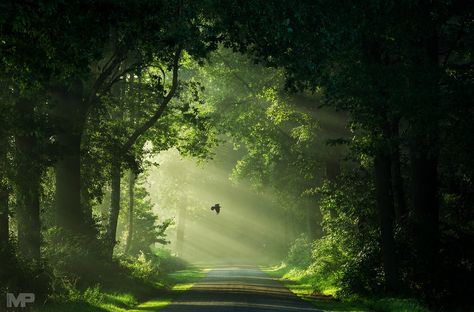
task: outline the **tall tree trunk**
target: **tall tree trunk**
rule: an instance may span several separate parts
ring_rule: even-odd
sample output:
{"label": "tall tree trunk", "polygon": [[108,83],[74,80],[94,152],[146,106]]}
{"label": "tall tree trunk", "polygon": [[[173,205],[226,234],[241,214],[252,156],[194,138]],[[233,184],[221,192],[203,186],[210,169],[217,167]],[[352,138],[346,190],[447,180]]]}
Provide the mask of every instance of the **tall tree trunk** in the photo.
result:
{"label": "tall tree trunk", "polygon": [[8,188],[6,184],[0,181],[0,251],[5,250],[9,243],[9,192]]}
{"label": "tall tree trunk", "polygon": [[56,188],[56,192],[55,196],[57,224],[64,229],[70,230],[81,233],[85,227],[84,224],[84,218],[81,207],[80,180],[80,136],[71,134],[63,133],[58,140],[59,144],[66,149],[67,154],[62,156],[55,166]]}
{"label": "tall tree trunk", "polygon": [[61,129],[57,136],[57,140],[58,144],[62,150],[62,155],[55,164],[56,192],[55,196],[56,210],[56,223],[61,228],[83,234],[87,232],[87,227],[81,205],[81,140],[83,129],[85,116],[87,112],[87,108],[83,102],[82,97],[82,89],[79,83],[70,90],[63,89],[57,92],[57,100],[54,111]]}
{"label": "tall tree trunk", "polygon": [[[88,164],[81,161],[81,187],[80,191],[81,195],[81,205],[85,223],[86,227],[89,231],[91,237],[96,237],[98,233],[97,230],[93,214],[93,206],[91,200],[91,191],[89,185],[91,181],[90,177],[92,177],[94,173],[90,171]],[[90,146],[90,136],[86,130],[81,139],[81,146]]]}
{"label": "tall tree trunk", "polygon": [[[328,155],[329,157],[326,161],[326,176],[327,180],[334,183],[337,182],[337,179],[341,173],[341,168],[338,153],[332,153],[332,155]],[[334,208],[330,208],[330,214],[331,218],[335,218],[337,216],[337,212]]]}
{"label": "tall tree trunk", "polygon": [[376,154],[374,161],[376,196],[376,203],[379,217],[381,237],[382,256],[387,292],[396,293],[399,291],[398,266],[397,256],[395,247],[394,232],[394,211],[393,200],[391,192],[392,187],[391,182],[391,174],[390,155],[383,150],[379,150]]}
{"label": "tall tree trunk", "polygon": [[183,256],[184,248],[185,227],[186,225],[186,215],[187,213],[186,208],[188,208],[184,205],[181,205],[179,209],[178,216],[177,234],[176,241],[176,247],[177,255],[179,256]]}
{"label": "tall tree trunk", "polygon": [[40,227],[40,192],[41,164],[37,154],[38,144],[34,129],[34,104],[31,100],[22,99],[17,101],[16,108],[18,118],[19,132],[18,130],[15,137],[16,157],[16,193],[17,201],[16,210],[19,252],[24,258],[32,260],[39,260],[40,256],[40,244],[41,240]]}
{"label": "tall tree trunk", "polygon": [[395,141],[391,143],[391,151],[390,155],[391,165],[392,184],[394,199],[396,220],[400,220],[407,214],[407,210],[403,180],[401,173],[401,162],[400,145],[398,141],[399,137],[399,120],[395,120],[390,123],[391,137]]}
{"label": "tall tree trunk", "polygon": [[116,234],[119,214],[120,210],[121,176],[121,166],[120,157],[113,160],[111,170],[111,204],[109,214],[108,226],[107,231],[108,257],[112,258],[114,249],[116,242]]}
{"label": "tall tree trunk", "polygon": [[438,34],[439,26],[429,13],[429,9],[421,13],[420,21],[426,24],[425,33],[420,34],[422,44],[416,69],[421,73],[421,77],[415,77],[415,87],[419,89],[422,100],[414,104],[417,109],[414,118],[411,123],[412,139],[410,143],[410,153],[412,181],[413,229],[417,266],[415,270],[422,288],[427,300],[432,301],[436,298],[436,290],[438,286],[439,223],[438,172],[439,138],[439,122],[441,114],[440,107],[440,92],[439,39]]}
{"label": "tall tree trunk", "polygon": [[307,204],[307,220],[308,234],[308,238],[312,241],[322,237],[323,231],[321,225],[321,221],[322,217],[320,209],[318,202],[319,202],[317,198],[315,200],[313,197],[313,201],[309,201]]}
{"label": "tall tree trunk", "polygon": [[95,223],[93,215],[93,210],[91,202],[90,193],[86,185],[82,184],[81,189],[81,205],[83,213],[84,219],[84,221],[86,229],[90,231],[90,234],[95,236],[97,234],[95,228]]}
{"label": "tall tree trunk", "polygon": [[0,198],[0,254],[6,250],[9,244],[9,199],[10,191],[8,183],[8,172],[7,174],[9,164],[8,159],[8,137],[6,133],[0,131]]}
{"label": "tall tree trunk", "polygon": [[8,248],[9,242],[9,198],[10,192],[7,180],[6,168],[7,164],[7,157],[6,144],[1,144],[0,149],[0,254]]}
{"label": "tall tree trunk", "polygon": [[416,271],[418,276],[418,280],[422,285],[425,295],[429,298],[433,296],[433,289],[435,286],[435,274],[437,266],[439,233],[439,213],[437,173],[437,160],[433,154],[419,149],[420,144],[413,146],[410,153],[412,172],[412,197],[414,214],[413,215],[413,233],[417,263]]}
{"label": "tall tree trunk", "polygon": [[134,170],[130,170],[129,177],[129,185],[128,183],[129,191],[129,196],[128,217],[128,233],[126,241],[125,250],[127,253],[130,249],[133,237],[133,233],[134,229],[133,225],[134,221],[134,217],[135,195],[135,184],[137,176],[136,175],[133,171]]}

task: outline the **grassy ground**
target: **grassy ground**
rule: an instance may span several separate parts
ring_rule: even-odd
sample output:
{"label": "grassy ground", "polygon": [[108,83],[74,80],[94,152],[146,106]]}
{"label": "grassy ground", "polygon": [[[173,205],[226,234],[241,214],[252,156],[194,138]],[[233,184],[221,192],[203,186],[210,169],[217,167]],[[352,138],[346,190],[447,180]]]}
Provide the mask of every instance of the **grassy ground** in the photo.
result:
{"label": "grassy ground", "polygon": [[204,269],[192,268],[191,269],[179,271],[168,275],[168,281],[172,286],[169,292],[161,296],[151,300],[149,300],[137,306],[130,311],[138,312],[142,311],[156,311],[162,309],[168,305],[183,292],[187,290],[192,287],[197,280],[205,276],[206,271],[208,271]]}
{"label": "grassy ground", "polygon": [[169,304],[184,291],[190,288],[197,280],[205,275],[205,269],[195,267],[191,267],[185,270],[181,270],[167,275],[161,280],[152,285],[154,289],[147,289],[147,295],[143,295],[143,292],[138,289],[134,289],[130,291],[117,291],[115,292],[103,289],[99,286],[88,288],[84,291],[71,294],[67,301],[60,303],[51,303],[32,309],[36,312],[99,312],[150,311],[156,311],[163,308]]}
{"label": "grassy ground", "polygon": [[303,299],[312,303],[315,307],[324,311],[333,312],[351,311],[356,312],[366,312],[370,311],[377,312],[429,312],[429,310],[423,307],[415,301],[410,299],[387,298],[381,299],[367,299],[359,298],[351,300],[342,300],[332,297],[336,293],[337,289],[329,285],[324,289],[320,295],[314,295],[314,287],[311,283],[311,279],[300,270],[288,267],[284,265],[270,267],[262,267],[262,270],[271,276],[279,279],[294,293]]}

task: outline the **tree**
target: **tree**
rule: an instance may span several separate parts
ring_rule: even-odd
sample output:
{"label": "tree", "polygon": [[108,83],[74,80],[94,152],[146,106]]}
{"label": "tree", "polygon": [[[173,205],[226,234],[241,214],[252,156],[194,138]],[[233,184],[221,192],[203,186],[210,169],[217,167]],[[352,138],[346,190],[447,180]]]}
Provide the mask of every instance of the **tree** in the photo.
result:
{"label": "tree", "polygon": [[[450,111],[441,102],[457,105],[449,100],[449,84],[464,78],[454,78],[446,68],[457,68],[460,60],[452,55],[465,55],[463,46],[471,39],[468,23],[473,8],[466,2],[440,2],[394,3],[369,1],[359,4],[326,1],[300,2],[296,5],[287,1],[251,2],[237,5],[234,1],[225,1],[228,8],[219,21],[226,34],[226,45],[236,50],[248,52],[257,61],[270,67],[285,67],[287,86],[292,90],[323,90],[328,104],[348,111],[355,126],[370,133],[370,141],[374,142],[369,154],[376,162],[379,210],[383,249],[388,253],[385,263],[387,290],[394,288],[395,270],[389,269],[394,265],[395,251],[391,248],[394,234],[392,216],[393,206],[397,208],[397,215],[403,215],[403,183],[397,168],[399,161],[397,153],[401,141],[410,150],[411,184],[412,235],[417,260],[413,263],[420,274],[415,278],[427,297],[433,299],[434,282],[431,277],[436,276],[437,256],[439,249],[439,188],[438,181],[439,125],[445,123]],[[407,132],[397,136],[401,123]],[[467,57],[460,67],[469,66],[471,60]],[[394,190],[396,195],[396,204],[389,196]],[[389,172],[393,164],[393,174]]]}
{"label": "tree", "polygon": [[[112,256],[117,227],[118,217],[120,210],[120,183],[122,171],[121,169],[122,157],[130,150],[140,137],[146,133],[160,118],[163,114],[169,103],[174,97],[178,87],[178,70],[181,51],[180,49],[175,52],[172,65],[170,65],[172,73],[172,81],[169,91],[160,96],[162,98],[155,112],[145,122],[135,129],[122,146],[119,146],[112,161],[112,170],[111,174],[112,180],[111,208],[110,209],[107,233],[108,237],[110,252],[110,256]],[[164,89],[161,85],[160,87]]]}

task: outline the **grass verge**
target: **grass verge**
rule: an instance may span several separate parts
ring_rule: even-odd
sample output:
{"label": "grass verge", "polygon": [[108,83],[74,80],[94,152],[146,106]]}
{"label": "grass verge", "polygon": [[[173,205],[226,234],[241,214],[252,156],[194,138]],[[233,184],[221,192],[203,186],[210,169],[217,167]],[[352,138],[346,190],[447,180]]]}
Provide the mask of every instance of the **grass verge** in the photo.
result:
{"label": "grass verge", "polygon": [[345,311],[355,312],[431,312],[413,299],[388,298],[378,299],[356,298],[343,300],[335,297],[338,288],[327,285],[322,289],[319,289],[320,293],[315,296],[315,288],[313,283],[314,277],[308,276],[304,270],[289,267],[284,264],[270,267],[261,267],[261,270],[265,272],[269,275],[282,281],[287,288],[301,298],[312,303],[315,307],[324,311],[333,312],[347,312]]}
{"label": "grass verge", "polygon": [[[157,311],[167,306],[183,292],[189,289],[197,280],[205,275],[206,270],[196,267],[190,267],[184,270],[180,270],[166,275],[160,281],[153,283],[151,291],[148,288],[146,296],[135,289],[116,291],[112,291],[103,289],[98,285],[88,288],[84,291],[76,291],[68,295],[67,301],[62,302],[45,304],[34,308],[33,311],[38,312],[118,312],[133,311],[137,312],[152,311]],[[126,287],[120,287],[122,290]]]}
{"label": "grass verge", "polygon": [[205,276],[207,270],[201,268],[193,267],[186,270],[183,270],[168,274],[168,278],[167,282],[169,290],[167,293],[159,297],[145,302],[137,306],[129,311],[137,312],[150,311],[157,311],[164,308],[172,302],[177,298],[184,292],[192,287],[196,282],[196,281]]}

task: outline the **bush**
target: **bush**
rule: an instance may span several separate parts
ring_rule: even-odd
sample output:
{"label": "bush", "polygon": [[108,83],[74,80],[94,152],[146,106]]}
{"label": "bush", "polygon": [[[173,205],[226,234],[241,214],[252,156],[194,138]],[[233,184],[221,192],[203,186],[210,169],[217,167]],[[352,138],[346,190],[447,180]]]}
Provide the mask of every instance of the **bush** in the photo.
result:
{"label": "bush", "polygon": [[[16,243],[12,240],[8,246],[1,246],[0,251],[0,257],[1,261],[0,270],[0,294],[10,293],[31,292],[35,293],[37,300],[43,300],[47,295],[50,289],[50,273],[42,260],[38,262],[33,262],[24,260],[18,255]],[[5,303],[5,296],[3,295],[0,304],[3,307]]]}
{"label": "bush", "polygon": [[167,273],[185,269],[189,265],[186,261],[181,258],[172,255],[170,250],[165,248],[154,248],[152,256],[158,264],[159,262],[160,272],[167,272]]}
{"label": "bush", "polygon": [[109,272],[114,263],[106,261],[107,257],[104,253],[106,249],[104,242],[94,237],[83,235],[82,236],[60,228],[52,228],[45,232],[45,242],[42,252],[54,276],[60,279],[66,278],[80,284],[85,281],[84,286],[90,281],[96,281],[105,272]]}
{"label": "bush", "polygon": [[130,271],[132,276],[138,279],[145,280],[149,280],[156,279],[159,274],[159,263],[154,262],[146,257],[142,251],[137,258],[127,257],[122,257],[119,262]]}
{"label": "bush", "polygon": [[410,299],[387,298],[373,301],[367,301],[366,303],[369,308],[375,312],[431,312],[427,308],[423,307],[420,303],[414,300]]}
{"label": "bush", "polygon": [[357,171],[342,178],[337,182],[327,182],[317,191],[320,195],[320,207],[322,215],[322,224],[324,236],[311,244],[304,236],[299,237],[291,247],[287,260],[289,265],[306,269],[306,275],[313,288],[318,290],[337,289],[339,296],[378,294],[382,291],[383,279],[377,219],[374,209],[375,204],[372,183],[369,175],[362,171]]}
{"label": "bush", "polygon": [[291,266],[299,268],[304,268],[308,267],[311,263],[311,244],[308,238],[305,234],[301,234],[295,241],[291,246],[286,259],[286,263]]}

